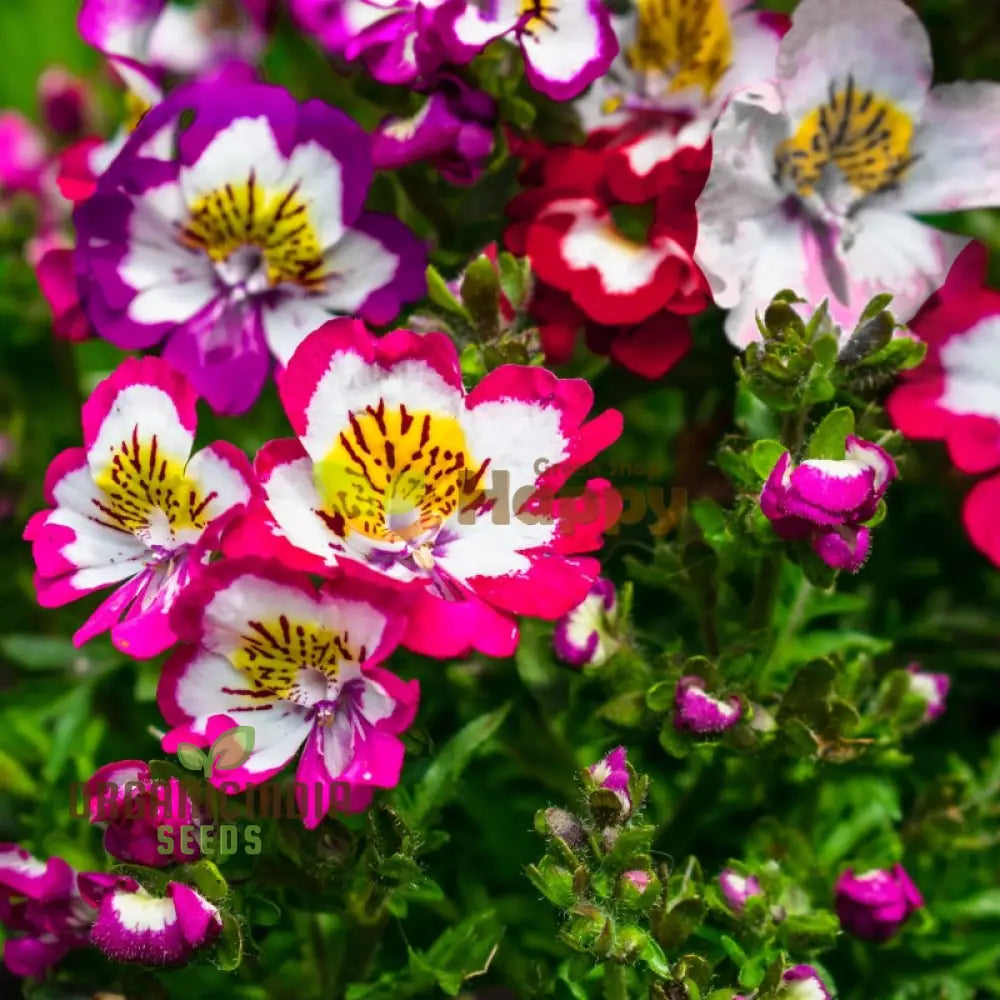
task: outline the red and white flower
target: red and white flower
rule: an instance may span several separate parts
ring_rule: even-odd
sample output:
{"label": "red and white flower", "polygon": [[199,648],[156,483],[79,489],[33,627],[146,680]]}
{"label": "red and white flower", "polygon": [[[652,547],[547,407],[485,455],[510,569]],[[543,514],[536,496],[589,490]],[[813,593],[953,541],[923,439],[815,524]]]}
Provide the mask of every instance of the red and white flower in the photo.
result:
{"label": "red and white flower", "polygon": [[[396,786],[405,750],[398,737],[413,721],[420,691],[416,681],[404,682],[378,666],[395,648],[405,628],[405,604],[396,592],[341,578],[327,583],[317,592],[307,577],[256,558],[226,560],[211,567],[177,604],[174,614],[175,629],[188,645],[175,654],[163,669],[157,699],[165,718],[174,728],[163,741],[171,753],[182,739],[207,747],[229,725],[250,725],[254,731],[253,750],[242,765],[213,774],[214,784],[256,785],[275,775],[305,746],[296,773],[300,809],[307,827],[316,827],[335,801],[347,812],[367,808],[375,788]],[[347,786],[346,801],[336,795],[336,785]]]}
{"label": "red and white flower", "polygon": [[456,348],[446,335],[398,330],[377,339],[359,321],[333,320],[311,335],[293,356],[278,385],[297,439],[267,443],[255,459],[264,501],[232,546],[243,551],[277,551],[282,561],[325,575],[342,566],[397,585],[414,600],[405,643],[416,651],[448,658],[474,647],[492,655],[511,655],[516,645],[515,614],[555,619],[583,599],[600,570],[596,559],[580,555],[600,547],[602,532],[617,514],[620,501],[607,482],[595,479],[579,499],[555,496],[571,474],[619,436],[623,420],[616,410],[587,421],[594,394],[583,380],[561,380],[546,370],[505,364],[488,375],[468,394],[464,389]]}
{"label": "red and white flower", "polygon": [[45,496],[51,507],[32,516],[23,536],[33,542],[38,600],[45,607],[61,606],[102,588],[117,587],[73,637],[77,646],[109,628],[116,647],[139,658],[157,655],[175,641],[167,616],[178,595],[209,559],[223,529],[251,498],[251,474],[247,458],[233,445],[219,441],[191,455],[196,423],[196,395],[186,380],[166,363],[156,358],[128,359],[94,391],[82,410],[84,447],[67,449],[54,459],[46,475]]}

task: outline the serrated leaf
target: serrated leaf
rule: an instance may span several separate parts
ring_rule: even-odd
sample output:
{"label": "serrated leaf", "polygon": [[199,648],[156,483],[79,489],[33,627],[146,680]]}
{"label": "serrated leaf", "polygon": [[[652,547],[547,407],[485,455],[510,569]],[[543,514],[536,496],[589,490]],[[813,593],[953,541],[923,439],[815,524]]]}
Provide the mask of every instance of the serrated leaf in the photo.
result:
{"label": "serrated leaf", "polygon": [[855,433],[855,420],[853,411],[847,407],[839,407],[829,412],[815,429],[810,439],[806,452],[806,459],[825,459],[842,460],[845,456],[845,439]]}

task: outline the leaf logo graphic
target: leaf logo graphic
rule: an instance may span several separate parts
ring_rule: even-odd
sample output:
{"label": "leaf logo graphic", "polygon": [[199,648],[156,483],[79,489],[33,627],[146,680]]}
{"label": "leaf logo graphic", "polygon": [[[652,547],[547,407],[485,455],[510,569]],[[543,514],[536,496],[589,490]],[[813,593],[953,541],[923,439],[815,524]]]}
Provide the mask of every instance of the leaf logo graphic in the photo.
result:
{"label": "leaf logo graphic", "polygon": [[207,753],[194,744],[183,742],[177,746],[177,755],[180,763],[189,770],[202,771],[206,778],[211,778],[215,770],[232,770],[241,766],[249,757],[253,749],[255,738],[254,728],[247,726],[237,726],[222,733],[213,743]]}

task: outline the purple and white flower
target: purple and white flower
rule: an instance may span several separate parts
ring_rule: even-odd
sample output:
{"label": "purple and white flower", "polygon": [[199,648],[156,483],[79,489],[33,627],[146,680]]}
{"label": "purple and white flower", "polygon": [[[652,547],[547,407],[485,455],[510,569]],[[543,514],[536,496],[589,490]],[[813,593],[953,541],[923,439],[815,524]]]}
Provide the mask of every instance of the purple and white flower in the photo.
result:
{"label": "purple and white flower", "polygon": [[602,666],[621,646],[615,632],[617,604],[614,584],[604,578],[597,578],[583,601],[556,622],[553,638],[553,644],[557,657],[572,666]]}
{"label": "purple and white flower", "polygon": [[674,723],[678,730],[701,735],[722,733],[735,726],[742,716],[743,711],[740,699],[736,695],[723,699],[715,698],[706,691],[706,682],[701,678],[693,675],[680,678],[676,687]]}
{"label": "purple and white flower", "polygon": [[600,788],[611,790],[619,800],[625,813],[628,814],[633,807],[629,790],[630,776],[627,766],[627,752],[625,746],[619,746],[608,753],[599,761],[588,768],[588,773],[591,780]]}
{"label": "purple and white flower", "polygon": [[714,131],[712,172],[698,203],[697,260],[709,281],[717,305],[730,310],[725,330],[740,347],[760,337],[754,318],[782,288],[792,288],[814,304],[827,297],[833,321],[850,330],[874,294],[892,293],[894,314],[905,322],[942,283],[965,240],[930,227],[913,216],[1000,205],[1000,167],[993,153],[1000,135],[1000,83],[962,82],[931,87],[932,59],[929,36],[915,13],[903,0],[803,0],[794,11],[791,28],[779,46],[776,83],[758,84],[735,95]]}
{"label": "purple and white flower", "polygon": [[858,572],[867,557],[870,546],[870,531],[863,523],[873,518],[890,482],[896,478],[898,471],[893,459],[879,445],[848,435],[844,460],[808,459],[794,466],[788,451],[779,459],[766,482],[760,497],[761,509],[779,535],[787,540],[808,539],[817,555],[828,565],[836,569]]}
{"label": "purple and white flower", "polygon": [[846,870],[838,880],[835,895],[835,907],[843,929],[863,940],[882,943],[894,937],[913,913],[924,906],[923,897],[902,866],[896,863],[890,870],[878,869],[856,875],[852,869]]}
{"label": "purple and white flower", "polygon": [[816,969],[809,964],[800,964],[786,971],[783,976],[783,984],[779,994],[780,1000],[831,1000],[831,995]]}
{"label": "purple and white flower", "polygon": [[906,667],[910,680],[910,691],[923,699],[927,705],[923,721],[928,722],[936,720],[944,714],[946,707],[946,700],[951,684],[951,679],[949,675],[944,673],[935,673],[924,671],[919,663],[913,662]]}
{"label": "purple and white flower", "polygon": [[90,941],[112,961],[162,967],[184,964],[198,950],[211,944],[222,930],[222,919],[219,909],[191,887],[179,882],[168,882],[163,898],[152,895],[130,876],[93,876],[81,875],[80,889],[85,899],[98,911],[90,933]]}
{"label": "purple and white flower", "polygon": [[194,85],[177,90],[147,114],[101,179],[94,194],[76,209],[78,273],[81,277],[84,307],[97,333],[123,349],[145,349],[165,339],[164,357],[187,375],[216,411],[243,413],[257,397],[269,370],[269,351],[283,365],[306,336],[334,314],[358,314],[377,324],[390,323],[403,303],[419,298],[424,289],[425,249],[396,217],[362,211],[373,172],[368,137],[348,116],[316,100],[301,104],[280,88],[254,84],[219,87]]}
{"label": "purple and white flower", "polygon": [[748,899],[762,894],[762,888],[757,878],[753,875],[745,876],[730,868],[726,868],[719,874],[719,882],[722,893],[732,910],[737,914],[742,913]]}

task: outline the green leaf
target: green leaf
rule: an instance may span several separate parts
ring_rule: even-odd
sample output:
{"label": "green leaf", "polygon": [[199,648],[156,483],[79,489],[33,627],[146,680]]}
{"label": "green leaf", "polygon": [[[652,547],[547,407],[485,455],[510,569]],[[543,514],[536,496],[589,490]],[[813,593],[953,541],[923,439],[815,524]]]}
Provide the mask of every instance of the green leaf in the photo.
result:
{"label": "green leaf", "polygon": [[806,452],[806,459],[825,459],[842,460],[845,456],[845,439],[855,433],[855,420],[853,411],[846,407],[839,407],[829,412],[815,429],[810,439]]}
{"label": "green leaf", "polygon": [[0,789],[4,793],[23,798],[33,798],[38,790],[35,782],[19,761],[0,748]]}
{"label": "green leaf", "polygon": [[512,703],[508,702],[492,712],[479,716],[464,727],[444,745],[421,779],[414,791],[410,819],[412,824],[418,826],[424,825],[436,811],[458,792],[457,783],[466,767],[501,727],[511,708]]}
{"label": "green leaf", "polygon": [[432,302],[447,312],[462,316],[466,320],[472,319],[467,311],[460,301],[456,298],[448,287],[445,280],[433,265],[428,265],[426,275],[428,290],[428,295]]}
{"label": "green leaf", "polygon": [[182,742],[178,745],[176,753],[179,760],[183,767],[195,771],[202,771],[208,763],[209,759],[203,751],[203,750],[191,743]]}
{"label": "green leaf", "polygon": [[243,956],[243,936],[241,927],[237,919],[231,914],[226,914],[223,919],[223,926],[218,939],[215,956],[215,962],[219,969],[226,972],[234,971],[240,966]]}
{"label": "green leaf", "polygon": [[19,634],[9,634],[0,639],[0,653],[23,668],[31,670],[45,670],[56,669],[68,671],[76,659],[81,655],[68,638],[39,635]]}
{"label": "green leaf", "polygon": [[215,864],[211,860],[203,859],[193,864],[186,866],[185,870],[188,876],[200,893],[209,901],[217,902],[225,898],[229,891],[228,883]]}
{"label": "green leaf", "polygon": [[656,941],[650,938],[645,945],[639,955],[639,959],[645,964],[654,975],[668,980],[671,976],[671,971],[669,963],[663,950]]}
{"label": "green leaf", "polygon": [[530,278],[530,262],[526,259],[519,259],[507,252],[501,252],[498,256],[498,264],[500,285],[504,294],[516,310],[524,304]]}
{"label": "green leaf", "polygon": [[750,453],[750,461],[754,470],[761,480],[766,480],[781,457],[788,449],[778,441],[769,439],[755,442]]}
{"label": "green leaf", "polygon": [[652,712],[665,712],[673,709],[676,692],[676,683],[672,681],[661,681],[649,688],[646,694],[646,705]]}
{"label": "green leaf", "polygon": [[482,255],[469,264],[462,280],[461,289],[462,303],[475,324],[480,337],[483,341],[493,341],[498,337],[500,320],[499,307],[500,286],[496,267],[488,257]]}

